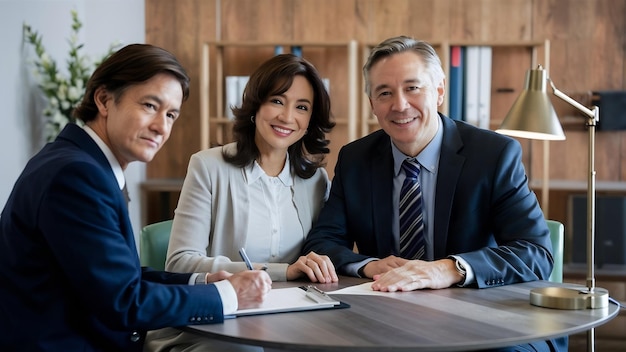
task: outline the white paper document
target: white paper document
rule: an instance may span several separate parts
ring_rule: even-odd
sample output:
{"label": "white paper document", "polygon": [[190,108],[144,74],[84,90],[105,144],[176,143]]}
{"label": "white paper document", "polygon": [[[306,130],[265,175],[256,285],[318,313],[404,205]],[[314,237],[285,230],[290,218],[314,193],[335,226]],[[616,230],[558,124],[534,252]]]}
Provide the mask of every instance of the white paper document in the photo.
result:
{"label": "white paper document", "polygon": [[330,297],[323,292],[310,285],[308,286],[296,287],[272,289],[268,294],[260,307],[247,309],[241,309],[230,315],[224,317],[226,318],[232,318],[241,316],[263,314],[322,309],[326,309],[341,305],[341,302]]}
{"label": "white paper document", "polygon": [[389,292],[385,292],[377,291],[372,290],[371,285],[373,284],[373,280],[369,282],[366,282],[362,284],[346,287],[335,291],[327,292],[327,294],[337,295],[341,294],[360,295],[368,295],[385,296],[389,296],[390,294]]}

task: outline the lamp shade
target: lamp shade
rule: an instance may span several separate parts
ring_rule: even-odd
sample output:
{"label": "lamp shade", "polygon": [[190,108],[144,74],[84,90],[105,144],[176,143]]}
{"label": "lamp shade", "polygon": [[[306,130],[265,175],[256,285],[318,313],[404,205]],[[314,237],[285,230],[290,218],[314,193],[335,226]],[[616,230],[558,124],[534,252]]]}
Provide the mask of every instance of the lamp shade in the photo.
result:
{"label": "lamp shade", "polygon": [[552,140],[564,140],[565,138],[562,128],[546,91],[547,75],[546,71],[539,65],[538,68],[528,70],[526,74],[525,88],[513,105],[500,127],[496,132],[512,136],[531,139]]}

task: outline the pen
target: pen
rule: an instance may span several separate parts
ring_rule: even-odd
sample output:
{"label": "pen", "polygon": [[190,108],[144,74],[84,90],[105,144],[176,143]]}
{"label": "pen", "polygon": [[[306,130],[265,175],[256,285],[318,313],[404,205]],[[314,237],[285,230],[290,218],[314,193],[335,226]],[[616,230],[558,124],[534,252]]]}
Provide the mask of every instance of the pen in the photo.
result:
{"label": "pen", "polygon": [[249,270],[254,270],[254,269],[250,260],[246,253],[245,249],[242,247],[239,251],[239,253],[246,265]]}

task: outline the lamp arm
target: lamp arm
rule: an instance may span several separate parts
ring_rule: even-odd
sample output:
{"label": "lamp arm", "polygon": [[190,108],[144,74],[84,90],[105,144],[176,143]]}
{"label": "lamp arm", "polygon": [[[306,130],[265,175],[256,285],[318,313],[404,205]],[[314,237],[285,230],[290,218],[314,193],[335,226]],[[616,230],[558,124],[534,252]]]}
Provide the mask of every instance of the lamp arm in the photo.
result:
{"label": "lamp arm", "polygon": [[598,120],[598,114],[593,111],[593,110],[586,107],[556,88],[552,80],[548,78],[550,84],[553,91],[553,94],[569,104],[574,107],[578,110],[594,120],[596,123]]}

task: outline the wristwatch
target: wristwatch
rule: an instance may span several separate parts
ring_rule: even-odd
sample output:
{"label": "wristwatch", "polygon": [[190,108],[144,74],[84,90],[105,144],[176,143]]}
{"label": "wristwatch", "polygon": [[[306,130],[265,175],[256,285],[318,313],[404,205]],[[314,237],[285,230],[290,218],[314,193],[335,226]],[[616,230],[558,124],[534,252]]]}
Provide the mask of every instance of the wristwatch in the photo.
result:
{"label": "wristwatch", "polygon": [[462,284],[465,282],[467,273],[466,269],[461,261],[456,258],[457,257],[452,256],[448,257],[453,260],[455,263],[455,268],[456,270],[462,277],[458,284]]}

